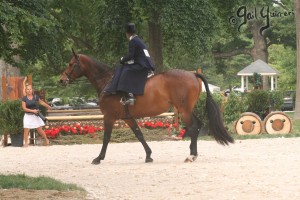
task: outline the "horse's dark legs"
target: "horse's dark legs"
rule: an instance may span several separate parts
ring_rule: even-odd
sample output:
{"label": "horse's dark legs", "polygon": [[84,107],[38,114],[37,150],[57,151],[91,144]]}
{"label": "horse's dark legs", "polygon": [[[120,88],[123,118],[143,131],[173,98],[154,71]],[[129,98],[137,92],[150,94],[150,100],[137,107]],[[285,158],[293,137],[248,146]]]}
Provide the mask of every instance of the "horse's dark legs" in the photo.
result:
{"label": "horse's dark legs", "polygon": [[104,160],[108,144],[110,140],[111,136],[112,129],[113,125],[113,122],[107,123],[104,122],[104,126],[105,128],[104,133],[103,142],[100,154],[99,155],[99,156],[92,161],[92,164],[100,164],[100,161],[103,160]]}
{"label": "horse's dark legs", "polygon": [[146,163],[151,162],[153,162],[153,158],[152,160],[151,155],[152,152],[150,148],[146,142],[140,129],[135,119],[130,119],[132,120],[124,120],[130,127],[131,129],[134,133],[137,138],[142,144],[144,148],[146,153],[146,157],[145,161]]}
{"label": "horse's dark legs", "polygon": [[191,137],[190,150],[190,157],[189,157],[184,161],[187,162],[192,162],[196,159],[198,155],[197,148],[197,141],[200,129],[201,129],[202,124],[199,119],[198,119],[194,113],[192,115],[192,123],[190,127],[189,126],[186,134],[190,136]]}
{"label": "horse's dark legs", "polygon": [[195,134],[191,136],[190,151],[190,155],[197,156],[198,156],[197,147],[197,141],[199,133],[195,133]]}

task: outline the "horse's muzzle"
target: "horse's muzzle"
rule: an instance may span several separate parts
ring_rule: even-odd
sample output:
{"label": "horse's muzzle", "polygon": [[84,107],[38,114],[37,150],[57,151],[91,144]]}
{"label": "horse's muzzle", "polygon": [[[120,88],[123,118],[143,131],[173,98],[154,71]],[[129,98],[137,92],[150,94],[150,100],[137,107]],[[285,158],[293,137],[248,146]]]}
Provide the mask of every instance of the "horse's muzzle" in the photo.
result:
{"label": "horse's muzzle", "polygon": [[64,80],[62,79],[58,82],[63,86],[67,86],[69,83],[69,79]]}

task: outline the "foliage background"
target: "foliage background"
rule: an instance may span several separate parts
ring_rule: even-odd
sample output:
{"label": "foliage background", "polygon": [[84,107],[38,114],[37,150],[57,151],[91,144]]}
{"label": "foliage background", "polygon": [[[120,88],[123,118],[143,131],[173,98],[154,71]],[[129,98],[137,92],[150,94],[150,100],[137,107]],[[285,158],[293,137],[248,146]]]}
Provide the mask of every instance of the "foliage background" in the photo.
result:
{"label": "foliage background", "polygon": [[[110,65],[117,62],[127,51],[127,42],[123,32],[124,23],[131,21],[136,23],[139,35],[146,41],[157,62],[157,70],[161,71],[172,68],[179,68],[189,70],[194,70],[201,68],[211,84],[220,86],[222,90],[227,89],[240,85],[240,80],[235,74],[256,59],[262,58],[281,73],[278,85],[281,90],[295,90],[296,76],[295,35],[296,37],[294,15],[270,18],[270,26],[264,33],[263,37],[257,37],[253,34],[254,24],[264,23],[259,20],[248,20],[239,31],[235,25],[229,23],[229,17],[237,15],[237,10],[242,6],[246,6],[249,14],[254,8],[259,9],[269,6],[271,12],[286,12],[293,11],[293,0],[287,0],[276,1],[270,0],[254,0],[248,1],[242,0],[222,1],[214,0],[210,1],[198,0],[193,1],[171,0],[167,1],[125,0],[35,0],[24,1],[18,0],[2,0],[0,4],[0,58],[13,65],[20,68],[22,75],[33,74],[33,81],[36,89],[45,89],[48,97],[81,96],[94,97],[96,93],[89,83],[84,79],[79,83],[63,89],[58,84],[59,74],[66,66],[72,55],[70,50],[72,46],[77,52],[86,54]],[[240,24],[243,19],[239,18]]]}

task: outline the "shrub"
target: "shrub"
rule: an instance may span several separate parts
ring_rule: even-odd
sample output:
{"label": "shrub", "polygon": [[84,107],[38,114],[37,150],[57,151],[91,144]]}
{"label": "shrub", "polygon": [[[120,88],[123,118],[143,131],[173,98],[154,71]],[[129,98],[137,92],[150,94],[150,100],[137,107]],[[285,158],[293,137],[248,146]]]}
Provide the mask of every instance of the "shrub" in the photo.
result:
{"label": "shrub", "polygon": [[255,90],[251,92],[246,94],[246,105],[248,106],[247,111],[255,113],[261,117],[263,116],[265,112],[269,109],[270,105],[270,100],[268,92],[264,90]]}
{"label": "shrub", "polygon": [[264,118],[267,113],[268,115],[269,109],[276,110],[280,110],[283,104],[283,96],[282,92],[278,91],[255,90],[254,90],[246,95],[246,105],[248,106],[247,111],[249,112],[253,112],[257,114],[262,118]]}
{"label": "shrub", "polygon": [[283,92],[279,91],[270,91],[269,94],[270,101],[270,105],[273,111],[274,110],[281,110],[283,103]]}
{"label": "shrub", "polygon": [[244,101],[242,100],[245,98],[241,97],[243,96],[237,95],[233,92],[232,91],[228,98],[224,108],[224,121],[226,125],[228,125],[235,121],[239,118],[241,113],[245,112],[247,108]]}
{"label": "shrub", "polygon": [[9,101],[1,102],[0,105],[0,135],[3,134],[17,134],[23,131],[23,120],[24,112],[22,109],[20,100],[12,100],[14,101]]}

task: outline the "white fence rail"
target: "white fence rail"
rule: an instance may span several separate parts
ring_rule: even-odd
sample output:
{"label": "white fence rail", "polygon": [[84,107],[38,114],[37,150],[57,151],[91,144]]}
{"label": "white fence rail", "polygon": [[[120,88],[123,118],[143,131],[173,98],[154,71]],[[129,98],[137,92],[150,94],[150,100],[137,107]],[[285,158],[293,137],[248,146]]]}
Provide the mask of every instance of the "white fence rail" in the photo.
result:
{"label": "white fence rail", "polygon": [[[100,111],[99,109],[87,109],[85,110],[52,110],[47,112],[47,117],[48,121],[60,121],[79,120],[102,120],[104,116]],[[167,113],[163,113],[155,117],[172,117],[174,116],[174,112],[165,112]]]}

